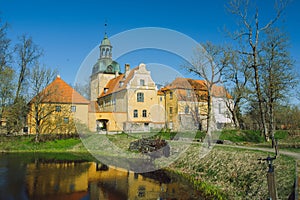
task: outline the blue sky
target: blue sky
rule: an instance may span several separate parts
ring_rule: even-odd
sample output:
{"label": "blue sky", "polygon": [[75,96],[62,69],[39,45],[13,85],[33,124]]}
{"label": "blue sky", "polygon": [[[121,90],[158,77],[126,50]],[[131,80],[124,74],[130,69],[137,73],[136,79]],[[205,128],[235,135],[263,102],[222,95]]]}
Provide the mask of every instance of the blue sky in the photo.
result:
{"label": "blue sky", "polygon": [[[101,0],[35,0],[26,1],[22,0],[0,0],[0,9],[2,21],[9,23],[8,37],[15,42],[19,36],[25,33],[31,36],[36,44],[38,44],[44,51],[44,56],[42,62],[46,65],[53,68],[58,68],[61,76],[66,82],[73,84],[80,65],[91,50],[99,44],[103,37],[105,29],[104,24],[108,23],[106,30],[109,36],[113,36],[127,30],[145,27],[158,27],[171,29],[184,34],[198,42],[203,42],[210,41],[214,43],[223,43],[231,40],[226,37],[222,31],[225,25],[231,29],[235,23],[235,18],[231,15],[227,13],[224,5],[226,1],[220,0],[203,1],[189,0],[181,1],[175,0],[171,1],[153,0],[134,0],[130,1],[118,0],[109,0],[105,1]],[[299,54],[300,50],[300,0],[293,0],[285,11],[282,18],[277,25],[283,26],[290,36],[291,46],[291,53],[296,62],[296,67],[300,72],[300,58]],[[123,56],[118,60],[122,68],[125,63],[129,63],[134,66],[141,62],[152,63],[159,63],[173,67],[177,70],[182,63],[178,63],[178,59],[171,59],[170,63],[161,61],[163,54],[156,54],[150,51],[144,51],[144,52],[131,55]],[[260,6],[260,18],[267,19],[273,16],[272,12],[273,0],[264,0]],[[190,75],[183,72],[185,77]],[[114,47],[119,44],[113,44]]]}

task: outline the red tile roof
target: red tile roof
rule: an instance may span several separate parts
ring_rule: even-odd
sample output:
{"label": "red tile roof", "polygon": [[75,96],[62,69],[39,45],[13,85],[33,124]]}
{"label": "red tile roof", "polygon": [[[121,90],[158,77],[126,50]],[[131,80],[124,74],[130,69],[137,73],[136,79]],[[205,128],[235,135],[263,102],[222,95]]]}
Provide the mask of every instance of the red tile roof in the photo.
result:
{"label": "red tile roof", "polygon": [[223,86],[213,85],[212,89],[212,93],[214,97],[218,97],[222,98],[220,97],[225,97],[226,95],[226,98],[232,98],[232,97],[226,90]]}
{"label": "red tile roof", "polygon": [[[75,90],[58,76],[55,80],[46,87],[39,95],[41,98],[41,102],[44,103],[66,103],[85,104],[89,104],[89,101],[86,99]],[[30,101],[32,102],[36,100],[37,96]]]}
{"label": "red tile roof", "polygon": [[163,91],[173,89],[192,89],[192,87],[190,83],[189,84],[189,79],[185,78],[176,78],[173,82],[166,86],[161,89]]}
{"label": "red tile roof", "polygon": [[[135,70],[139,69],[139,67],[136,67],[130,71],[127,77],[126,78],[126,74],[119,75],[119,76],[110,80],[104,88],[107,88],[107,92],[103,91],[98,98],[103,97],[108,95],[122,90],[126,88],[127,83],[132,79]],[[120,82],[123,82],[122,86],[121,84],[120,86]]]}
{"label": "red tile roof", "polygon": [[[182,91],[181,92],[179,90],[183,90],[189,89],[191,90],[198,91],[196,92],[203,95],[207,95],[207,90],[206,81],[204,80],[196,80],[188,78],[176,78],[172,83],[168,85],[161,89],[161,91],[172,90],[173,90],[177,89],[180,93],[182,97],[185,93],[181,93],[184,92]],[[213,96],[216,97],[222,97],[226,96],[228,98],[232,98],[232,97],[226,90],[223,86],[213,85],[212,92]]]}

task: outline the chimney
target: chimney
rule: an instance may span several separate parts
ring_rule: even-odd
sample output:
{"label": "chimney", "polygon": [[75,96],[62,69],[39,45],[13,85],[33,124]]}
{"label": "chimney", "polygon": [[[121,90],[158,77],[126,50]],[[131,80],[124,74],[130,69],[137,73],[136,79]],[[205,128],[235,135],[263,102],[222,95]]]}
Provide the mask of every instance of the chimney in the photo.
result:
{"label": "chimney", "polygon": [[130,69],[130,64],[125,64],[125,76],[127,79]]}
{"label": "chimney", "polygon": [[115,71],[115,78],[119,76],[119,72],[117,71]]}
{"label": "chimney", "polygon": [[130,64],[125,64],[125,73],[127,73],[130,69]]}

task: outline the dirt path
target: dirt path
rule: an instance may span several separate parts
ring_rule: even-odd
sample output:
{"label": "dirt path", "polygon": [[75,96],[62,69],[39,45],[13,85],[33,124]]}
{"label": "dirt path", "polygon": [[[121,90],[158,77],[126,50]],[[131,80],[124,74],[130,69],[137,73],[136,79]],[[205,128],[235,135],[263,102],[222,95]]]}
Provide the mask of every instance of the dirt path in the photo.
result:
{"label": "dirt path", "polygon": [[[273,153],[275,152],[274,149],[269,148],[253,147],[245,146],[229,145],[219,145],[221,146],[225,146],[235,148],[245,149],[254,150],[262,151],[267,152]],[[279,155],[284,155],[292,157],[298,160],[299,162],[300,160],[300,153],[287,151],[285,150],[280,150],[279,148]]]}

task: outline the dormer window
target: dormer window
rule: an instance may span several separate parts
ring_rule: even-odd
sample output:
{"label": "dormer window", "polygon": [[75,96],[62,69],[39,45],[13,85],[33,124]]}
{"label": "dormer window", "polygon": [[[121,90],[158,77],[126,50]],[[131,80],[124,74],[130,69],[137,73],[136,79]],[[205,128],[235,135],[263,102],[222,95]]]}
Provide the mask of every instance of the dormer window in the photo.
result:
{"label": "dormer window", "polygon": [[104,88],[104,94],[106,94],[107,93],[109,88]]}
{"label": "dormer window", "polygon": [[119,87],[122,87],[124,84],[124,82],[122,81],[119,82]]}

